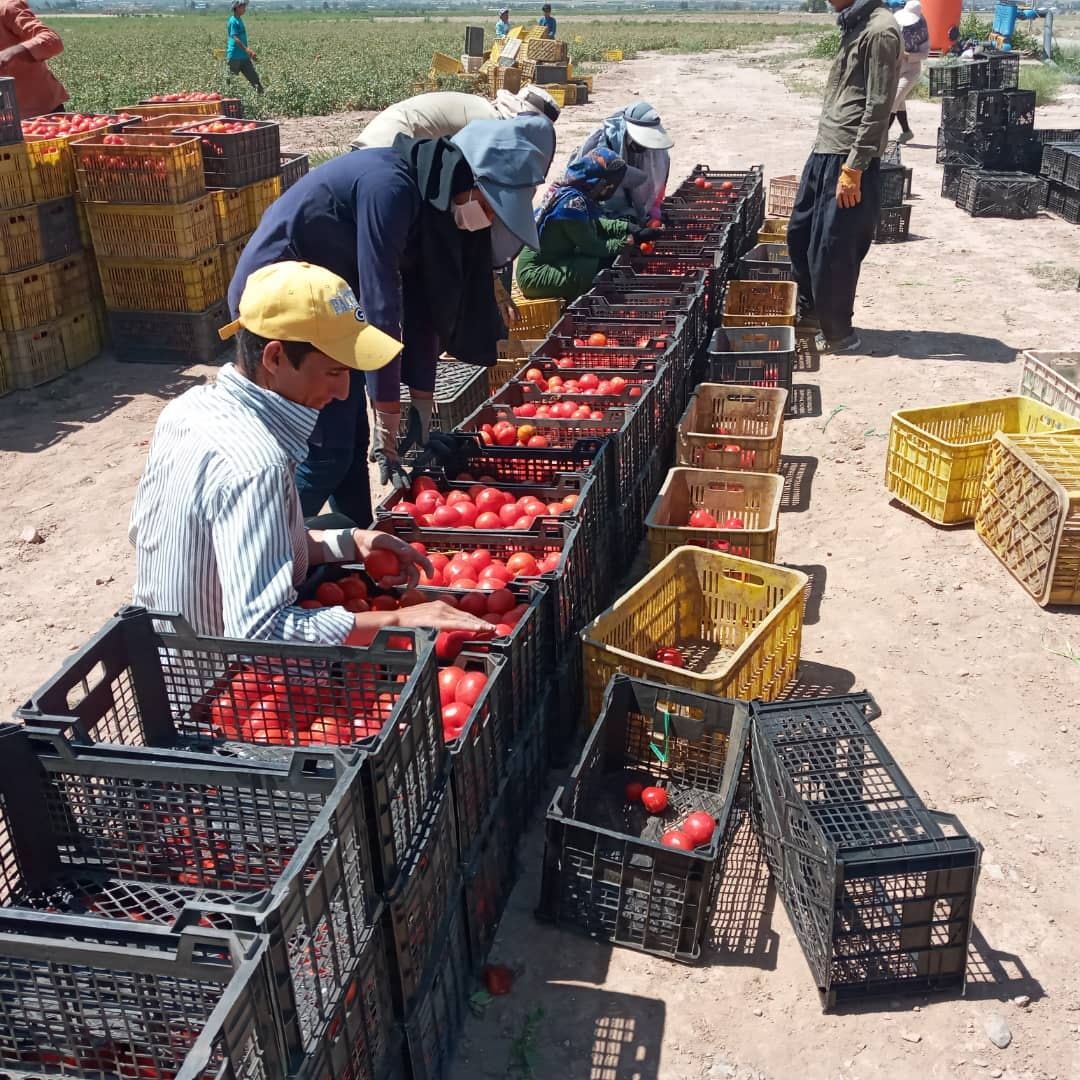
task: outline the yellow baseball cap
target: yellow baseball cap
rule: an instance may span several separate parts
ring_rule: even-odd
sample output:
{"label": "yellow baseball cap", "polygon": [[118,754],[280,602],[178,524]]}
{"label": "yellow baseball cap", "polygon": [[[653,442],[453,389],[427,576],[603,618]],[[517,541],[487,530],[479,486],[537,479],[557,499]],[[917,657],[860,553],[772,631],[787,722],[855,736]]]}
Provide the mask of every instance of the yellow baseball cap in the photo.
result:
{"label": "yellow baseball cap", "polygon": [[239,304],[239,318],[219,330],[222,341],[231,338],[241,327],[268,340],[310,342],[316,349],[349,368],[362,371],[377,370],[391,362],[403,348],[400,342],[366,322],[356,298],[348,283],[329,270],[306,262],[287,261],[272,264],[257,270],[248,277]]}

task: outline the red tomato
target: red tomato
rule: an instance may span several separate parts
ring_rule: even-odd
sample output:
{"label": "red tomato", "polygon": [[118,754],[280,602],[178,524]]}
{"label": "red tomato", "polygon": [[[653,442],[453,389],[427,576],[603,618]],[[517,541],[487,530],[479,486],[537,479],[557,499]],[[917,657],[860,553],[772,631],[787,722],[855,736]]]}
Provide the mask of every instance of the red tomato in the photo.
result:
{"label": "red tomato", "polygon": [[416,498],[416,505],[419,512],[426,514],[433,514],[436,509],[445,504],[445,500],[442,494],[436,490],[430,489],[425,489],[418,494]]}
{"label": "red tomato", "polygon": [[694,181],[694,186],[700,189],[706,187],[706,182],[704,178],[699,176]]}
{"label": "red tomato", "polygon": [[512,576],[536,576],[540,571],[536,560],[532,554],[519,551],[512,555],[507,562],[507,569]]}
{"label": "red tomato", "polygon": [[608,337],[603,333],[599,332],[595,332],[589,335],[588,344],[591,347],[605,347],[608,343]]}
{"label": "red tomato", "polygon": [[317,587],[315,594],[315,598],[325,606],[333,606],[342,605],[346,599],[346,595],[342,588],[337,584],[332,582],[324,582]]}
{"label": "red tomato", "polygon": [[451,666],[439,669],[438,680],[441,704],[445,707],[455,701],[455,695],[458,684],[465,675],[465,671],[457,666]]}
{"label": "red tomato", "polygon": [[561,554],[557,552],[545,556],[538,565],[538,570],[540,574],[554,572],[558,570],[561,560]]}
{"label": "red tomato", "polygon": [[691,512],[688,523],[691,528],[716,528],[718,524],[716,519],[709,511],[702,509],[697,509]]}
{"label": "red tomato", "polygon": [[366,584],[361,578],[354,576],[350,576],[340,579],[337,584],[347,600],[356,598],[366,599],[368,595],[368,589]]}
{"label": "red tomato", "polygon": [[682,824],[680,828],[695,847],[708,843],[711,839],[716,825],[715,818],[703,811],[697,811],[690,814]]}
{"label": "red tomato", "polygon": [[513,974],[509,968],[503,965],[486,965],[483,970],[483,975],[486,991],[493,996],[502,996],[511,993],[513,981]]}
{"label": "red tomato", "polygon": [[506,501],[506,497],[503,492],[491,487],[484,487],[475,498],[475,504],[477,509],[482,512],[497,511]]}
{"label": "red tomato", "polygon": [[611,392],[615,394],[621,394],[627,385],[627,380],[621,376],[615,376],[610,380]]}
{"label": "red tomato", "polygon": [[373,598],[371,602],[371,608],[375,611],[391,611],[398,610],[399,606],[398,600],[394,596],[384,595]]}
{"label": "red tomato", "polygon": [[354,613],[361,613],[369,611],[371,607],[370,603],[364,598],[358,596],[347,598],[343,606],[347,612]]}
{"label": "red tomato", "polygon": [[674,830],[664,834],[661,839],[661,845],[680,850],[692,850],[696,845],[682,831]]}
{"label": "red tomato", "polygon": [[446,570],[446,578],[451,584],[455,584],[461,578],[473,578],[475,574],[475,568],[465,559],[460,559],[455,558],[449,565]]}
{"label": "red tomato", "polygon": [[735,530],[744,528],[744,518],[735,515],[733,515],[724,520],[724,528]]}
{"label": "red tomato", "polygon": [[481,580],[488,582],[495,582],[496,584],[489,587],[496,588],[512,580],[512,575],[504,564],[499,561],[495,561],[483,570],[481,576]]}
{"label": "red tomato", "polygon": [[654,814],[661,814],[668,807],[668,797],[666,791],[662,788],[654,786],[647,786],[642,790],[641,797],[642,802],[648,812]]}
{"label": "red tomato", "polygon": [[476,591],[469,594],[461,598],[459,606],[461,610],[478,617],[482,617],[487,613],[488,607],[488,601],[486,596],[481,592]]}
{"label": "red tomato", "polygon": [[304,609],[321,609],[324,605],[316,599],[301,600],[298,606]]}
{"label": "red tomato", "polygon": [[516,427],[508,423],[506,426],[497,428],[493,433],[493,437],[496,445],[504,447],[514,446],[518,440]]}
{"label": "red tomato", "polygon": [[475,523],[476,528],[482,530],[502,529],[502,523],[498,514],[490,512],[480,513],[477,517]]}
{"label": "red tomato", "polygon": [[512,592],[506,589],[497,589],[487,597],[487,611],[496,615],[504,615],[515,607],[517,602]]}
{"label": "red tomato", "polygon": [[405,590],[401,595],[399,601],[399,608],[405,608],[415,606],[428,602],[427,597],[417,589],[411,588]]}
{"label": "red tomato", "polygon": [[471,708],[482,694],[487,682],[487,675],[482,672],[467,672],[457,685],[455,696],[455,701]]}
{"label": "red tomato", "polygon": [[432,515],[434,523],[437,527],[446,528],[451,528],[459,526],[463,521],[456,507],[447,505],[443,505],[436,508]]}
{"label": "red tomato", "polygon": [[599,385],[599,380],[598,376],[591,372],[587,372],[582,374],[579,380],[579,384],[582,389],[596,389]]}
{"label": "red tomato", "polygon": [[642,254],[649,255],[655,250],[653,242],[645,241],[638,246]]}
{"label": "red tomato", "polygon": [[467,554],[466,558],[472,567],[482,572],[486,568],[491,565],[492,559],[489,549],[479,548]]}
{"label": "red tomato", "polygon": [[364,566],[369,575],[377,581],[387,577],[396,576],[401,573],[401,566],[398,557],[392,552],[380,549],[376,549],[370,553],[364,561]]}
{"label": "red tomato", "polygon": [[655,654],[655,659],[659,662],[666,665],[681,668],[685,667],[685,658],[679,649],[674,647],[660,647]]}
{"label": "red tomato", "polygon": [[454,506],[463,502],[467,503],[472,501],[468,493],[460,490],[456,489],[449,492],[446,497],[446,504],[449,506]]}
{"label": "red tomato", "polygon": [[636,802],[641,800],[644,785],[639,782],[629,782],[625,788],[626,802]]}
{"label": "red tomato", "polygon": [[[462,576],[455,579],[453,584],[457,588],[465,590],[475,590],[478,586],[478,581],[469,576]],[[464,605],[462,601],[459,607]]]}
{"label": "red tomato", "polygon": [[543,381],[543,373],[537,368],[533,367],[526,371],[525,376],[526,381],[535,383],[538,382]]}

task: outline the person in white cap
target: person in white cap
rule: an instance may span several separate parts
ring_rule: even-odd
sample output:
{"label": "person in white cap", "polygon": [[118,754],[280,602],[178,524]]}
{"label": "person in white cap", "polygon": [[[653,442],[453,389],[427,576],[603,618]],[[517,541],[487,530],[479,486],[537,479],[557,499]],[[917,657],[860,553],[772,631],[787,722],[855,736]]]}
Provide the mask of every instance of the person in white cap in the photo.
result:
{"label": "person in white cap", "polygon": [[627,173],[621,185],[603,207],[605,216],[623,218],[641,227],[660,217],[660,205],[663,199],[670,169],[670,157],[667,151],[675,144],[662,125],[659,114],[648,102],[638,101],[604,120],[601,126],[588,136],[571,158],[573,163],[598,147],[606,147],[627,163]]}
{"label": "person in white cap", "polygon": [[348,396],[351,372],[375,371],[394,361],[402,343],[367,322],[348,283],[330,271],[307,263],[284,261],[257,270],[247,279],[236,320],[221,330],[221,337],[237,336],[236,362],[223,366],[214,384],[193,387],[167,406],[159,417],[132,511],[129,535],[136,552],[135,602],[152,612],[180,613],[198,634],[239,639],[362,644],[384,626],[402,625],[483,631],[486,624],[443,603],[429,603],[391,612],[301,607],[296,594],[312,566],[324,563],[366,560],[375,550],[394,554],[401,570],[394,583],[416,583],[420,570],[432,571],[426,558],[397,537],[364,529],[306,530],[295,478],[297,468],[307,455],[308,439],[323,407]]}
{"label": "person in white cap", "polygon": [[504,39],[508,36],[511,27],[510,20],[510,9],[506,7],[499,9],[498,18],[495,25],[495,36],[497,40]]}
{"label": "person in white cap", "polygon": [[914,137],[908,119],[906,104],[908,98],[920,80],[923,63],[928,56],[930,50],[928,25],[922,11],[920,0],[908,0],[903,8],[894,14],[901,31],[902,45],[896,95],[893,102],[890,126],[894,120],[899,120],[902,130],[897,140],[901,145],[910,142]]}
{"label": "person in white cap", "polygon": [[429,138],[452,137],[473,120],[496,119],[509,119],[522,114],[533,114],[544,116],[554,124],[559,119],[560,109],[552,96],[540,86],[528,85],[516,94],[504,89],[499,90],[493,102],[475,94],[449,91],[424,93],[403,100],[377,114],[350,144],[357,149],[392,146],[396,137],[402,134],[412,138]]}

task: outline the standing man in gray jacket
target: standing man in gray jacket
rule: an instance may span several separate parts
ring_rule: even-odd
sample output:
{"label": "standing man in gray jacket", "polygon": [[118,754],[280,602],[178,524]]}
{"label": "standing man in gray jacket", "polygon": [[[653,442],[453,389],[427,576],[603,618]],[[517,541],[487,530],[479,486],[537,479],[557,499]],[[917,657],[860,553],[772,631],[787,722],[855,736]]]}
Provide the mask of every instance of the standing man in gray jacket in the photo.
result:
{"label": "standing man in gray jacket", "polygon": [[805,166],[788,230],[789,252],[798,285],[799,325],[820,328],[816,344],[822,352],[853,353],[861,346],[852,324],[859,270],[873,240],[880,212],[880,158],[884,149],[898,77],[901,37],[895,18],[880,0],[830,0],[841,28],[841,45],[829,73],[815,146]]}

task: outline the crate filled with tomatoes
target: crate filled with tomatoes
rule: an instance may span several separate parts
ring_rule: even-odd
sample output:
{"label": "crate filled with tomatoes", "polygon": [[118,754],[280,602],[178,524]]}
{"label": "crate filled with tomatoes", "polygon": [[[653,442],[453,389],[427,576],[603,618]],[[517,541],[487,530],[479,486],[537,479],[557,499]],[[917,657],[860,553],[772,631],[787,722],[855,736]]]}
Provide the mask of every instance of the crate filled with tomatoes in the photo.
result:
{"label": "crate filled with tomatoes", "polygon": [[218,92],[206,91],[176,91],[141,99],[138,106],[132,106],[131,111],[137,111],[144,116],[156,116],[159,110],[167,112],[181,112],[191,110],[200,110],[205,116],[218,113],[231,119],[240,119],[243,115],[243,102],[239,98],[225,96]]}
{"label": "crate filled with tomatoes", "polygon": [[562,926],[573,927],[596,939],[683,962],[698,960],[712,907],[723,842],[743,763],[749,726],[748,706],[743,702],[702,695],[620,675],[607,686],[600,713],[568,781],[557,790],[547,813],[539,918]]}
{"label": "crate filled with tomatoes", "polygon": [[698,468],[764,472],[779,472],[783,437],[784,416],[789,392],[781,387],[734,386],[701,382],[695,390],[677,427],[676,464]]}
{"label": "crate filled with tomatoes", "polygon": [[599,283],[568,306],[567,312],[581,314],[607,322],[616,321],[634,323],[641,321],[651,321],[661,315],[683,316],[686,320],[686,338],[688,355],[695,355],[705,337],[704,293],[685,293],[677,289],[649,291],[645,290],[633,291],[625,287],[625,283]]}
{"label": "crate filled with tomatoes", "polygon": [[197,137],[201,146],[206,184],[211,187],[230,188],[241,187],[263,179],[280,176],[280,127],[275,121],[225,120],[209,119],[203,122],[177,129],[177,133]]}
{"label": "crate filled with tomatoes", "polygon": [[78,651],[17,712],[27,726],[66,733],[82,743],[158,748],[199,752],[290,768],[309,748],[333,750],[347,761],[361,761],[376,880],[387,885],[396,878],[398,864],[417,829],[446,763],[445,744],[440,730],[433,633],[407,629],[380,632],[369,645],[334,647],[198,637],[180,618],[127,607]]}
{"label": "crate filled with tomatoes", "polygon": [[286,1041],[293,1060],[315,1051],[352,979],[353,958],[365,952],[376,914],[377,898],[360,764],[347,764],[335,753],[309,751],[288,769],[197,754],[142,755],[112,747],[84,746],[62,734],[8,725],[0,732],[0,824],[16,857],[4,865],[0,885],[4,907],[40,911],[62,920],[75,914],[113,923],[148,923],[171,929],[188,925],[248,931],[268,938],[268,961],[282,1002],[287,1001]]}

